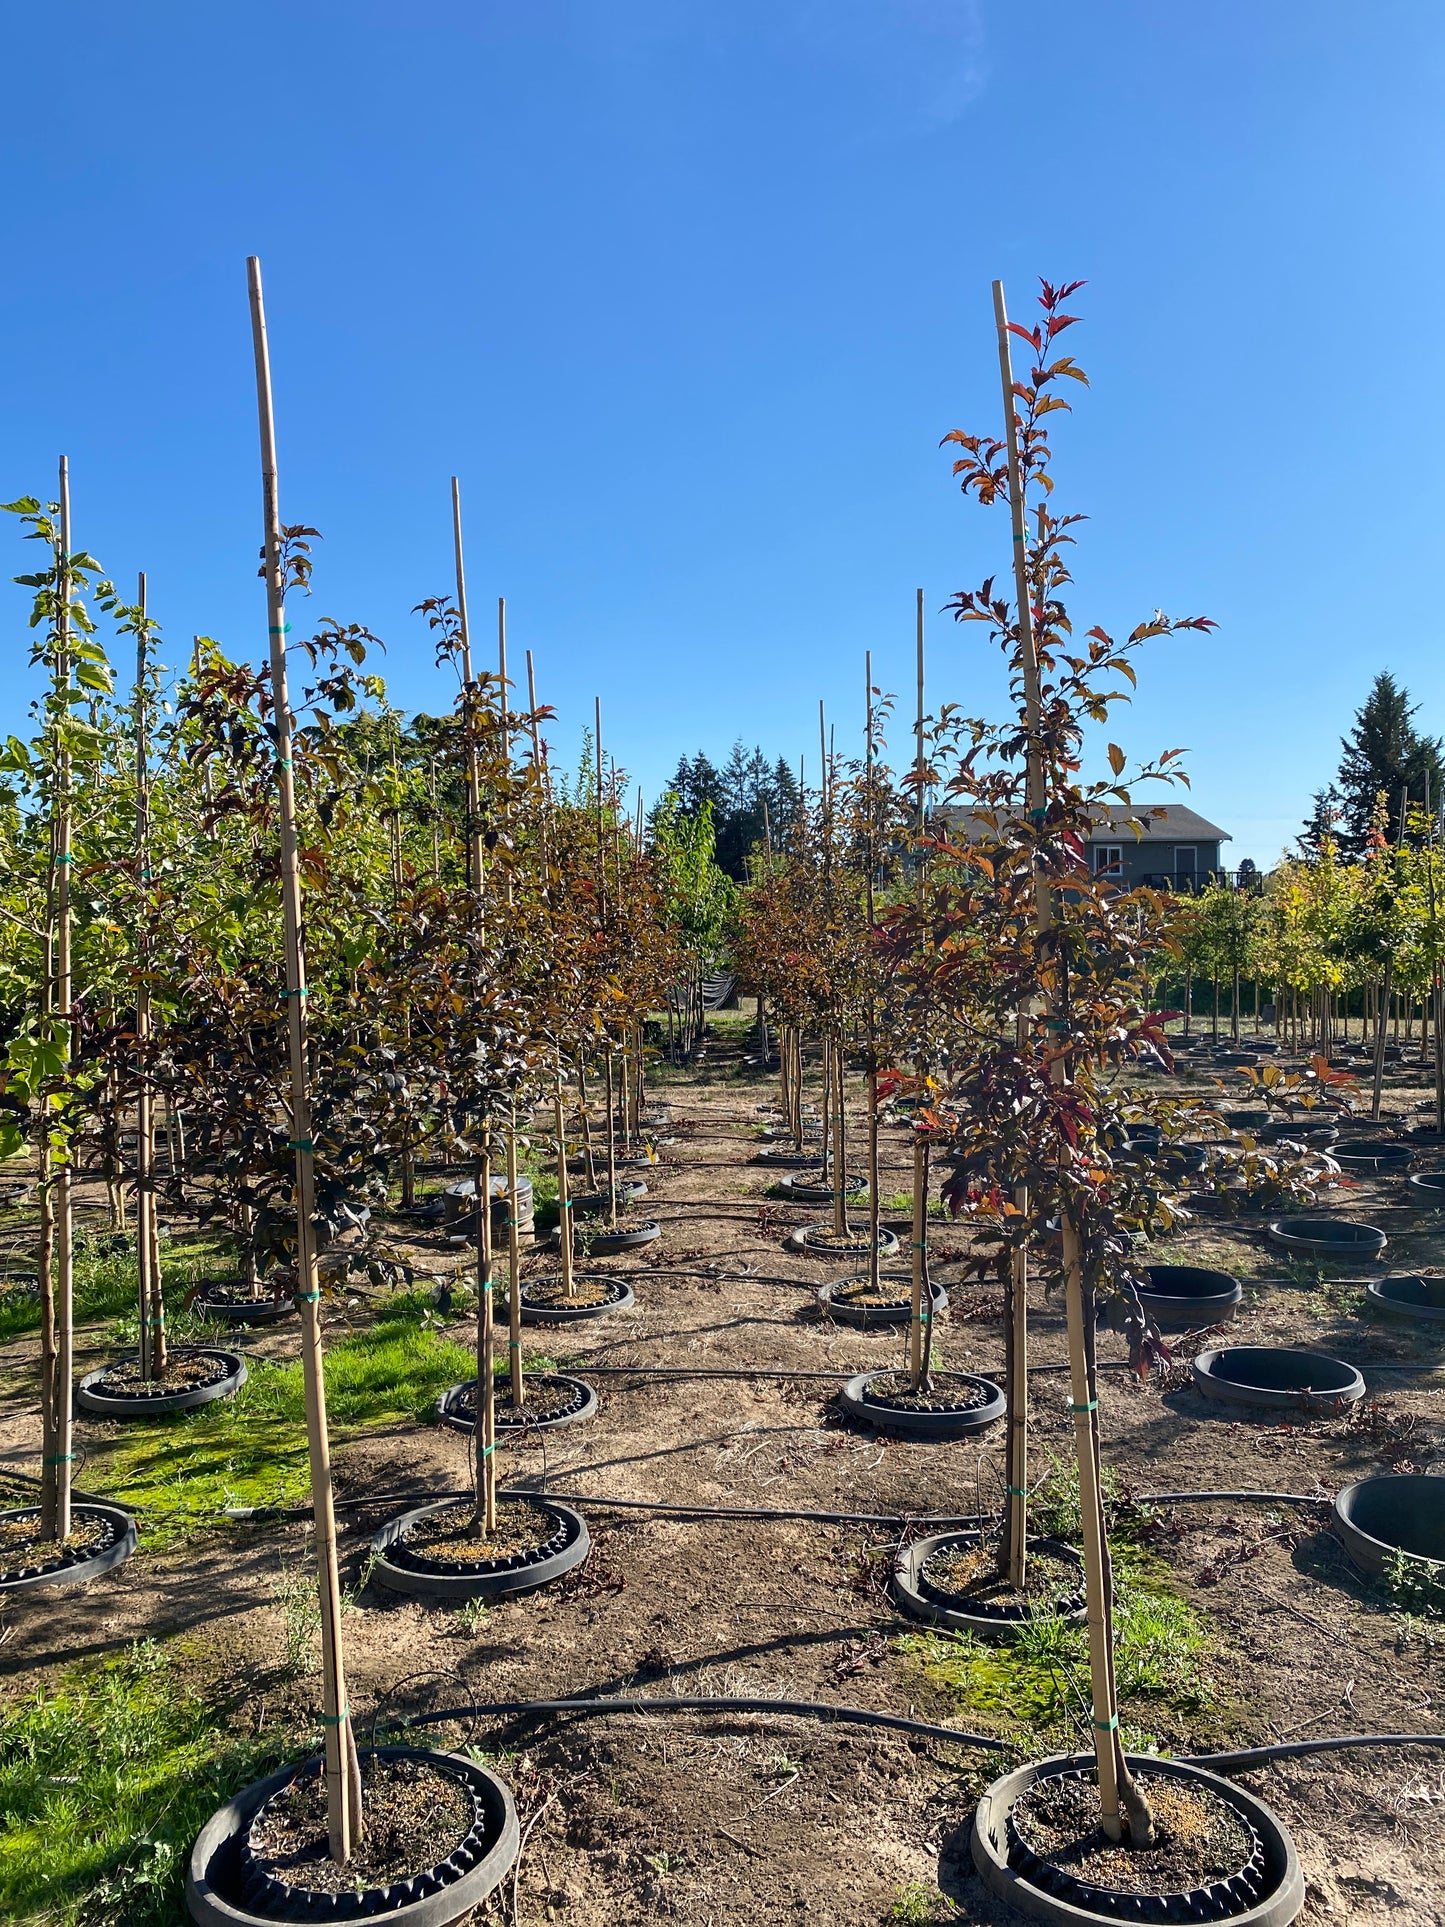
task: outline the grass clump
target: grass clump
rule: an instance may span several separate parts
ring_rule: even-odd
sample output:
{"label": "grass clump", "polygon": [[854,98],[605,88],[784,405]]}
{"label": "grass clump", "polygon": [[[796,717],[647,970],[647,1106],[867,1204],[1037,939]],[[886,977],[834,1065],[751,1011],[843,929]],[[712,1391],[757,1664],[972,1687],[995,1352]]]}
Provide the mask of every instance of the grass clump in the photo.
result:
{"label": "grass clump", "polygon": [[224,1731],[224,1713],[183,1684],[171,1654],[146,1641],[98,1667],[74,1674],[55,1690],[42,1687],[0,1710],[0,1918],[42,1921],[70,1927],[168,1927],[182,1917],[182,1889],[187,1855],[199,1827],[237,1788],[274,1766],[291,1750],[286,1735],[245,1742]]}
{"label": "grass clump", "polygon": [[954,1918],[956,1910],[938,1889],[920,1881],[909,1881],[898,1892],[888,1912],[887,1921],[907,1924],[911,1927],[933,1927],[937,1923]]}

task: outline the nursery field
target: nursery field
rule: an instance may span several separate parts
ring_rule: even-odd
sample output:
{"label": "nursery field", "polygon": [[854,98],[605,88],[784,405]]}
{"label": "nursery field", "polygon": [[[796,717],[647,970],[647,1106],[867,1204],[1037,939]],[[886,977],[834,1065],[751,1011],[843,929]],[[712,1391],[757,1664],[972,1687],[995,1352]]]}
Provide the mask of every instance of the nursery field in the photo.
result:
{"label": "nursery field", "polygon": [[[836,1397],[846,1377],[902,1363],[907,1329],[858,1330],[821,1312],[818,1285],[852,1272],[789,1248],[788,1232],[817,1214],[783,1200],[755,1152],[778,1082],[750,1060],[744,1020],[718,1017],[701,1061],[651,1078],[667,1122],[636,1206],[663,1227],[657,1244],[584,1268],[627,1278],[636,1303],[586,1323],[528,1325],[527,1369],[575,1372],[598,1392],[593,1416],[507,1444],[503,1483],[575,1503],[592,1536],[590,1557],[557,1583],[523,1597],[454,1605],[398,1595],[375,1581],[370,1536],[408,1497],[470,1490],[469,1436],[436,1423],[437,1396],[475,1370],[476,1323],[466,1253],[439,1228],[378,1209],[374,1234],[410,1276],[401,1288],[356,1282],[323,1315],[352,1719],[362,1745],[437,1714],[426,1736],[498,1767],[517,1799],[522,1853],[476,1919],[593,1924],[656,1918],[702,1923],[1003,1921],[1015,1917],[974,1873],[966,1841],[977,1794],[1013,1762],[1088,1747],[1088,1671],[1082,1629],[1043,1611],[1009,1644],[923,1624],[898,1608],[887,1583],[896,1552],[937,1520],[997,1513],[1005,1481],[1001,1424],[953,1441],[910,1440],[850,1420]],[[1244,1413],[1209,1403],[1191,1383],[1191,1356],[1222,1341],[1220,1329],[1184,1331],[1143,1381],[1109,1331],[1099,1334],[1100,1418],[1115,1579],[1115,1644],[1122,1731],[1130,1753],[1222,1754],[1301,1738],[1439,1731],[1445,1690],[1445,1624],[1417,1581],[1361,1578],[1332,1532],[1329,1505],[1239,1496],[1151,1505],[1150,1494],[1280,1494],[1318,1502],[1372,1473],[1437,1468],[1445,1454],[1445,1330],[1366,1313],[1365,1280],[1399,1272],[1445,1276],[1445,1232],[1394,1175],[1330,1181],[1311,1210],[1380,1225],[1390,1242],[1376,1263],[1286,1260],[1256,1210],[1224,1215],[1211,1198],[1141,1257],[1226,1271],[1245,1287],[1226,1342],[1309,1348],[1360,1368],[1365,1397],[1316,1412]],[[315,1742],[316,1605],[307,1490],[304,1412],[294,1325],[227,1328],[250,1373],[236,1397],[163,1420],[77,1419],[76,1488],[125,1504],[140,1524],[136,1555],[92,1585],[8,1599],[0,1636],[0,1910],[8,1919],[180,1922],[180,1869],[196,1830],[222,1798]],[[1307,1885],[1307,1921],[1445,1920],[1445,1790],[1438,1751],[1328,1752],[1238,1772],[1292,1831]],[[1062,1310],[1039,1288],[1030,1311],[1034,1529],[1068,1540],[1079,1530]],[[79,1180],[76,1363],[82,1373],[134,1335],[134,1253],[106,1230],[103,1185]],[[934,1197],[929,1258],[950,1305],[934,1339],[936,1365],[996,1377],[1004,1365],[1000,1292],[967,1276],[971,1230],[941,1217]],[[995,1741],[998,1748],[767,1710],[507,1714],[496,1703],[617,1696],[805,1701],[891,1714]],[[36,1378],[23,1289],[0,1297],[0,1464],[19,1504],[34,1455]],[[172,1292],[226,1270],[225,1252],[172,1198],[165,1247]],[[882,1224],[910,1232],[911,1132],[885,1109],[878,1156]],[[1378,1135],[1397,1140],[1428,1096],[1423,1071],[1391,1066]],[[555,1274],[541,1157],[531,1154],[539,1227],[523,1246],[524,1276]],[[0,1270],[21,1274],[35,1233],[25,1203],[0,1218]],[[1164,1094],[1209,1094],[1240,1073],[1207,1066],[1152,1080]],[[867,1086],[853,1076],[848,1101],[861,1131]],[[182,1337],[221,1336],[178,1311]],[[421,1196],[458,1174],[422,1170]]]}

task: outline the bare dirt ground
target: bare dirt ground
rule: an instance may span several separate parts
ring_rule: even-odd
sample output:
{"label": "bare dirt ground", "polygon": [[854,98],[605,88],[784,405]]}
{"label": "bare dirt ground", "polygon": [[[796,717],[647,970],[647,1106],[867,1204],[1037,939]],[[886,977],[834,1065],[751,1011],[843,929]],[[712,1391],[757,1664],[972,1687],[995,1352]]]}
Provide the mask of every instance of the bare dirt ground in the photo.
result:
{"label": "bare dirt ground", "polygon": [[[578,1328],[528,1332],[555,1362],[594,1375],[602,1400],[595,1420],[506,1451],[507,1483],[619,1499],[917,1515],[988,1510],[1001,1495],[1000,1440],[910,1445],[847,1429],[826,1380],[649,1379],[618,1369],[661,1364],[843,1372],[896,1362],[902,1341],[821,1321],[813,1292],[830,1270],[782,1248],[787,1230],[811,1214],[768,1200],[772,1174],[751,1161],[756,1109],[772,1088],[723,1040],[701,1070],[666,1080],[681,1130],[642,1207],[665,1231],[646,1258],[609,1261],[634,1283],[637,1309]],[[500,1755],[528,1828],[520,1870],[484,1917],[594,1927],[657,1918],[738,1927],[798,1919],[854,1927],[896,1920],[1012,1920],[971,1873],[966,1836],[975,1793],[1002,1769],[1000,1755],[783,1717],[718,1714],[577,1721],[478,1717],[439,1731]],[[408,1602],[365,1584],[347,1621],[351,1701],[364,1742],[371,1716],[476,1702],[625,1693],[782,1696],[851,1703],[1016,1736],[1018,1725],[930,1678],[880,1584],[897,1528],[683,1519],[588,1507],[596,1549],[586,1569],[551,1590],[494,1607],[467,1631],[456,1610]],[[1198,1668],[1211,1684],[1205,1709],[1182,1715],[1166,1693],[1125,1713],[1176,1752],[1337,1733],[1445,1731],[1445,1628],[1410,1627],[1355,1576],[1313,1508],[1212,1504],[1163,1510],[1149,1531],[1148,1556],[1209,1625]],[[1445,1458],[1445,1343],[1364,1316],[1358,1285],[1287,1274],[1255,1222],[1204,1219],[1170,1241],[1167,1257],[1228,1266],[1249,1283],[1231,1339],[1305,1344],[1358,1364],[1370,1394],[1357,1416],[1283,1425],[1219,1416],[1172,1369],[1147,1384],[1110,1369],[1100,1395],[1108,1461],[1127,1492],[1239,1488],[1320,1494],[1397,1463],[1437,1470]],[[305,1559],[307,1528],[277,1523],[207,1530],[98,1582],[8,1610],[0,1659],[5,1692],[139,1637],[181,1638],[196,1677],[250,1689],[241,1719],[307,1718],[312,1683],[278,1676],[277,1564]],[[1445,1923],[1445,1755],[1418,1752],[1328,1754],[1246,1776],[1293,1830],[1308,1882],[1307,1922]],[[465,1440],[437,1429],[399,1424],[345,1446],[338,1456],[342,1494],[450,1489],[467,1479]],[[1436,1218],[1403,1206],[1399,1179],[1333,1191],[1323,1208],[1385,1225],[1399,1270],[1445,1261]],[[1003,1342],[989,1291],[961,1285],[940,1342],[948,1365],[997,1371]],[[0,1463],[34,1446],[34,1339],[0,1353]],[[1071,1449],[1065,1376],[1034,1377],[1036,1462]],[[387,1508],[343,1512],[346,1583],[362,1581],[368,1538]],[[885,1131],[882,1196],[909,1189],[906,1134]],[[1062,1318],[1039,1294],[1034,1359],[1063,1361]],[[940,1226],[938,1277],[954,1284],[966,1238]],[[421,1267],[449,1268],[440,1237],[410,1241]],[[1389,1106],[1402,1114],[1424,1091],[1393,1076]],[[277,1330],[242,1342],[279,1357],[296,1339]],[[1175,1348],[1178,1360],[1212,1340],[1200,1333]],[[1034,1740],[1076,1744],[1063,1729]]]}

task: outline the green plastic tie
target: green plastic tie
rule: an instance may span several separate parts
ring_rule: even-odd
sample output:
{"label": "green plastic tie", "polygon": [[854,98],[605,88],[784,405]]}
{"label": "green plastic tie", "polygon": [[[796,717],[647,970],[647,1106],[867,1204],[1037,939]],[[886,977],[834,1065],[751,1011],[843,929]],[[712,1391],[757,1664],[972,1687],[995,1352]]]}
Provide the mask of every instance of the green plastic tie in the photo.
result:
{"label": "green plastic tie", "polygon": [[1006,1485],[1006,1495],[1027,1498],[1029,1495],[1028,1489]]}
{"label": "green plastic tie", "polygon": [[269,633],[274,634],[283,634],[291,632],[292,626],[289,622],[281,625],[269,625]]}
{"label": "green plastic tie", "polygon": [[293,1294],[293,1300],[297,1303],[316,1302],[320,1300],[321,1295],[320,1290],[305,1292],[298,1292]]}
{"label": "green plastic tie", "polygon": [[308,990],[304,987],[296,989],[289,989],[283,992],[283,998],[289,998],[294,997],[305,998],[309,995]]}
{"label": "green plastic tie", "polygon": [[489,1444],[483,1444],[480,1449],[480,1454],[483,1458],[494,1453],[496,1448],[495,1443]]}
{"label": "green plastic tie", "polygon": [[1119,1717],[1117,1713],[1103,1721],[1093,1717],[1092,1724],[1095,1729],[1102,1732],[1115,1731],[1119,1726]]}
{"label": "green plastic tie", "polygon": [[287,1140],[287,1148],[311,1152],[315,1149],[312,1139],[306,1140]]}
{"label": "green plastic tie", "polygon": [[54,858],[55,864],[71,864],[75,860],[73,853],[57,853]]}
{"label": "green plastic tie", "polygon": [[1077,1415],[1090,1413],[1098,1410],[1098,1400],[1093,1400],[1083,1404],[1071,1403],[1070,1408],[1071,1412]]}
{"label": "green plastic tie", "polygon": [[69,1453],[62,1455],[45,1455],[41,1462],[46,1465],[59,1465],[73,1461],[78,1455],[74,1453]]}
{"label": "green plastic tie", "polygon": [[335,1726],[343,1725],[350,1718],[348,1706],[335,1715],[329,1714],[324,1711],[320,1713],[319,1718],[323,1724]]}

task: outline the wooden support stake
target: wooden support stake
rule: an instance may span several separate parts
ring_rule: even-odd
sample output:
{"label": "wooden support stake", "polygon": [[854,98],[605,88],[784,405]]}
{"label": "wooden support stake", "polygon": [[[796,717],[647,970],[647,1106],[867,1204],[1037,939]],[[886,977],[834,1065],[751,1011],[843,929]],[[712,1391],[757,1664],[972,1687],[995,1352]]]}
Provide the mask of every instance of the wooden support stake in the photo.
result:
{"label": "wooden support stake", "polygon": [[264,512],[265,566],[276,757],[290,1073],[290,1111],[296,1187],[297,1301],[302,1317],[301,1346],[321,1615],[323,1712],[329,1843],[332,1860],[346,1865],[363,1833],[360,1774],[346,1693],[332,1477],[327,1428],[315,1228],[315,1193],[307,1054],[306,984],[302,937],[302,910],[293,768],[293,722],[287,688],[285,593],[273,405],[260,262],[251,256],[248,269],[260,436]]}
{"label": "wooden support stake", "polygon": [[148,662],[147,579],[143,571],[138,578],[136,635],[137,655],[134,701],[135,757],[135,862],[139,908],[136,941],[137,978],[135,1031],[137,1090],[137,1136],[135,1170],[140,1357],[143,1376],[149,1381],[163,1379],[167,1368],[167,1347],[159,1253],[158,1220],[154,1189],[154,1113],[148,1045],[151,1034],[150,986],[149,871]]}

